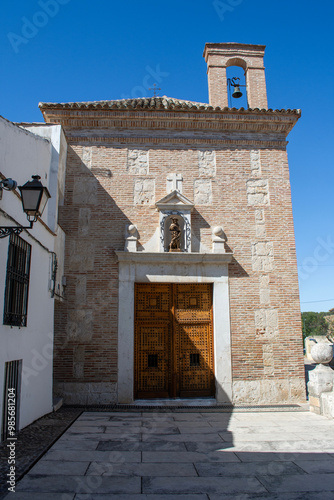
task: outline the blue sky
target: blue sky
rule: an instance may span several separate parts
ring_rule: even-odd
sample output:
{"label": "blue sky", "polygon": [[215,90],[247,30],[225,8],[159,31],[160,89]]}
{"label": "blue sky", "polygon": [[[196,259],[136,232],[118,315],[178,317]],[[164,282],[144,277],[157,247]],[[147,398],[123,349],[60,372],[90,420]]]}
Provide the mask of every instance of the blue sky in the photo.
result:
{"label": "blue sky", "polygon": [[100,0],[2,0],[0,27],[0,62],[1,66],[0,93],[0,114],[12,121],[43,121],[38,106],[39,101],[57,102],[114,99],[153,94],[147,88],[158,82],[161,95],[204,102],[208,102],[206,68],[202,53],[206,42],[233,42],[263,44],[267,46],[265,60],[269,108],[302,108],[302,117],[288,138],[288,145],[302,310],[326,311],[334,306],[334,205],[333,196],[334,176],[332,147],[334,127],[332,117],[334,100],[333,27],[334,5],[332,1],[288,0],[172,0],[167,2],[130,0],[123,2]]}

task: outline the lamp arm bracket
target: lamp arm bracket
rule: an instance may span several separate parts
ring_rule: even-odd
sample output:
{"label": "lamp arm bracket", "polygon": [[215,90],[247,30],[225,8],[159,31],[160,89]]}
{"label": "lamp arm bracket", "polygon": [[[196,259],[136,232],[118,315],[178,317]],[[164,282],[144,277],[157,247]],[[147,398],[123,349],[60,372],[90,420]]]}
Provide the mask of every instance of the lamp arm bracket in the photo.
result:
{"label": "lamp arm bracket", "polygon": [[31,221],[29,226],[10,226],[0,227],[0,239],[12,235],[10,234],[14,234],[18,235],[25,229],[32,229],[33,225],[33,221]]}

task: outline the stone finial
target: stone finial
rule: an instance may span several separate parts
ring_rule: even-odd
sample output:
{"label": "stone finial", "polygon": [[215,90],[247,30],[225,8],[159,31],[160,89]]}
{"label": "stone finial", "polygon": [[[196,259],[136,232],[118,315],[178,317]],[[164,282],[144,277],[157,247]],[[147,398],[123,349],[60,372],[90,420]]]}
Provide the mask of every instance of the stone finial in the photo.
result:
{"label": "stone finial", "polygon": [[213,248],[212,246],[213,253],[226,253],[225,247],[225,243],[227,240],[226,236],[223,230],[222,226],[217,226],[212,229],[212,236]]}
{"label": "stone finial", "polygon": [[333,346],[334,345],[323,342],[319,343],[317,343],[312,346],[311,351],[311,355],[315,363],[328,365],[327,364],[332,360],[333,356]]}
{"label": "stone finial", "polygon": [[130,252],[136,252],[137,250],[137,243],[139,235],[138,236],[138,231],[136,226],[132,224],[128,224],[130,225],[126,225],[125,249],[123,250]]}

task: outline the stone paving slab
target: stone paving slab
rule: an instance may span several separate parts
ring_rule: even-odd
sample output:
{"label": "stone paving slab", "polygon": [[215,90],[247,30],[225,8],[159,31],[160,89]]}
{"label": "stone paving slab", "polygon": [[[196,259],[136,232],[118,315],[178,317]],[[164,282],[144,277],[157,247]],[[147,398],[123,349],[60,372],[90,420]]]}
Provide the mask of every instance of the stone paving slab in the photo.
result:
{"label": "stone paving slab", "polygon": [[141,462],[141,451],[121,451],[117,450],[109,451],[101,451],[97,450],[93,451],[69,450],[55,450],[51,449],[44,457],[46,460],[71,462],[72,461],[88,461],[111,462],[116,463],[120,461],[129,462]]}
{"label": "stone paving slab", "polygon": [[28,472],[28,475],[67,475],[84,475],[86,472],[91,462],[77,461],[53,461],[42,459]]}
{"label": "stone paving slab", "polygon": [[171,481],[165,478],[157,477],[152,478],[144,477],[142,483],[143,493],[177,494],[184,493],[182,494],[208,493],[206,494],[223,492],[230,493],[251,492],[256,493],[267,492],[266,488],[255,477],[245,478],[206,477],[180,478],[175,478]]}
{"label": "stone paving slab", "polygon": [[209,500],[333,500],[333,495],[331,492],[313,493],[315,492],[309,493],[310,492],[294,493],[290,492],[288,493],[280,493],[282,494],[269,493],[251,494],[247,493],[237,494],[231,495],[222,493],[218,495],[212,494],[209,495]]}
{"label": "stone paving slab", "polygon": [[89,450],[93,451],[96,450],[97,446],[98,446],[99,440],[81,440],[77,439],[73,440],[65,439],[67,440],[59,439],[52,447],[52,451],[59,450],[84,450],[88,451]]}
{"label": "stone paving slab", "polygon": [[142,454],[142,462],[157,463],[163,463],[176,462],[183,463],[192,462],[192,463],[205,461],[212,462],[234,462],[232,463],[240,462],[240,459],[233,453],[224,453],[216,451],[210,453],[184,452],[147,452],[143,451]]}
{"label": "stone paving slab", "polygon": [[110,440],[106,441],[102,441],[98,444],[97,450],[104,451],[111,451],[115,450],[120,451],[128,451],[132,450],[141,451],[186,451],[185,444],[183,443],[166,441],[162,440],[158,440],[150,442],[134,442],[114,440]]}
{"label": "stone paving slab", "polygon": [[141,493],[141,479],[138,477],[115,477],[73,476],[32,476],[27,474],[20,482],[17,486],[17,492],[24,491],[43,493],[74,493],[80,493],[87,492],[96,494],[101,493]]}
{"label": "stone paving slab", "polygon": [[92,434],[75,433],[69,432],[61,438],[65,441],[68,440],[72,441],[73,440],[80,440],[78,441],[86,440],[99,441],[104,440],[108,440],[113,439],[116,435],[118,440],[122,439],[125,440],[129,440],[136,441],[140,440],[141,434],[140,430],[136,433],[132,432],[128,433],[122,430],[118,431],[118,433],[116,428],[115,431],[111,433],[107,431],[103,433],[90,433]]}
{"label": "stone paving slab", "polygon": [[263,461],[261,462],[229,463],[211,463],[203,462],[199,463],[195,462],[195,466],[199,476],[214,476],[241,477],[254,476],[258,477],[261,475],[275,475],[305,474],[306,472],[293,463],[289,462],[277,462]]}
{"label": "stone paving slab", "polygon": [[188,434],[169,434],[168,436],[161,434],[147,434],[143,433],[142,437],[142,441],[147,443],[168,439],[169,442],[193,442],[197,443],[201,442],[208,443],[213,442],[216,446],[219,442],[223,444],[223,439],[216,433],[210,432],[212,433],[203,434],[201,429],[198,434],[194,433]]}
{"label": "stone paving slab", "polygon": [[315,453],[311,452],[300,453],[296,452],[281,453],[273,452],[268,452],[264,453],[258,452],[249,452],[237,451],[233,453],[243,462],[271,461],[292,461],[296,464],[296,461],[320,461],[332,458],[330,454],[318,452]]}
{"label": "stone paving slab", "polygon": [[[295,460],[295,464],[308,474],[321,473],[334,473],[334,458],[329,457],[325,460],[320,460],[316,461],[310,460]],[[333,486],[333,492],[334,490],[334,484]],[[334,494],[333,497],[334,499]]]}
{"label": "stone paving slab", "polygon": [[208,500],[208,496],[205,494],[197,494],[185,495],[181,494],[171,495],[152,494],[146,495],[147,494],[131,495],[108,495],[98,494],[90,495],[80,494],[75,497],[75,500]]}
{"label": "stone paving slab", "polygon": [[41,492],[43,493],[33,492],[20,492],[16,491],[11,497],[7,494],[6,498],[14,500],[74,500],[75,496],[75,493],[69,493],[63,492],[51,493]]}
{"label": "stone paving slab", "polygon": [[117,464],[108,464],[96,462],[91,464],[87,472],[87,475],[116,476],[141,476],[139,477],[148,476],[158,476],[162,477],[167,476],[172,477],[183,476],[181,477],[197,476],[196,469],[192,463],[163,463],[163,467],[161,463],[141,463],[131,464],[127,463]]}
{"label": "stone paving slab", "polygon": [[333,487],[334,489],[334,474],[327,474],[322,474],[293,475],[279,476],[258,476],[261,482],[269,492],[318,492],[332,492],[334,498]]}

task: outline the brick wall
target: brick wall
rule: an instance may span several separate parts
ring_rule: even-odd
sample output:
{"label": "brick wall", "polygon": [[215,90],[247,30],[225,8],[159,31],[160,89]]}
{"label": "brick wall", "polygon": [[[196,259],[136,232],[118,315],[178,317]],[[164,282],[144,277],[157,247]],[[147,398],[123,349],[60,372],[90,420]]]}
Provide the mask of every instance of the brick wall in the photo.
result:
{"label": "brick wall", "polygon": [[110,402],[116,400],[117,378],[118,266],[114,250],[124,250],[125,224],[136,224],[140,235],[139,244],[143,246],[151,239],[158,226],[159,216],[154,203],[166,195],[166,179],[170,171],[183,174],[183,195],[196,203],[192,217],[192,232],[210,252],[212,247],[212,227],[222,225],[228,238],[227,244],[235,257],[229,268],[233,379],[235,383],[235,401],[246,402],[252,400],[247,382],[265,382],[270,393],[264,396],[265,401],[298,401],[304,397],[304,374],[297,273],[288,164],[284,145],[268,146],[260,134],[243,147],[241,134],[236,132],[228,145],[221,145],[218,141],[201,139],[201,144],[193,145],[191,137],[183,140],[180,133],[175,143],[158,140],[154,128],[144,144],[137,140],[135,129],[124,131],[126,145],[111,137],[98,141],[104,132],[94,128],[94,140],[88,139],[83,131],[76,131],[76,140],[69,140],[65,203],[60,209],[60,223],[66,233],[66,303],[58,304],[56,315],[55,385],[57,393],[64,395],[69,402]]}

